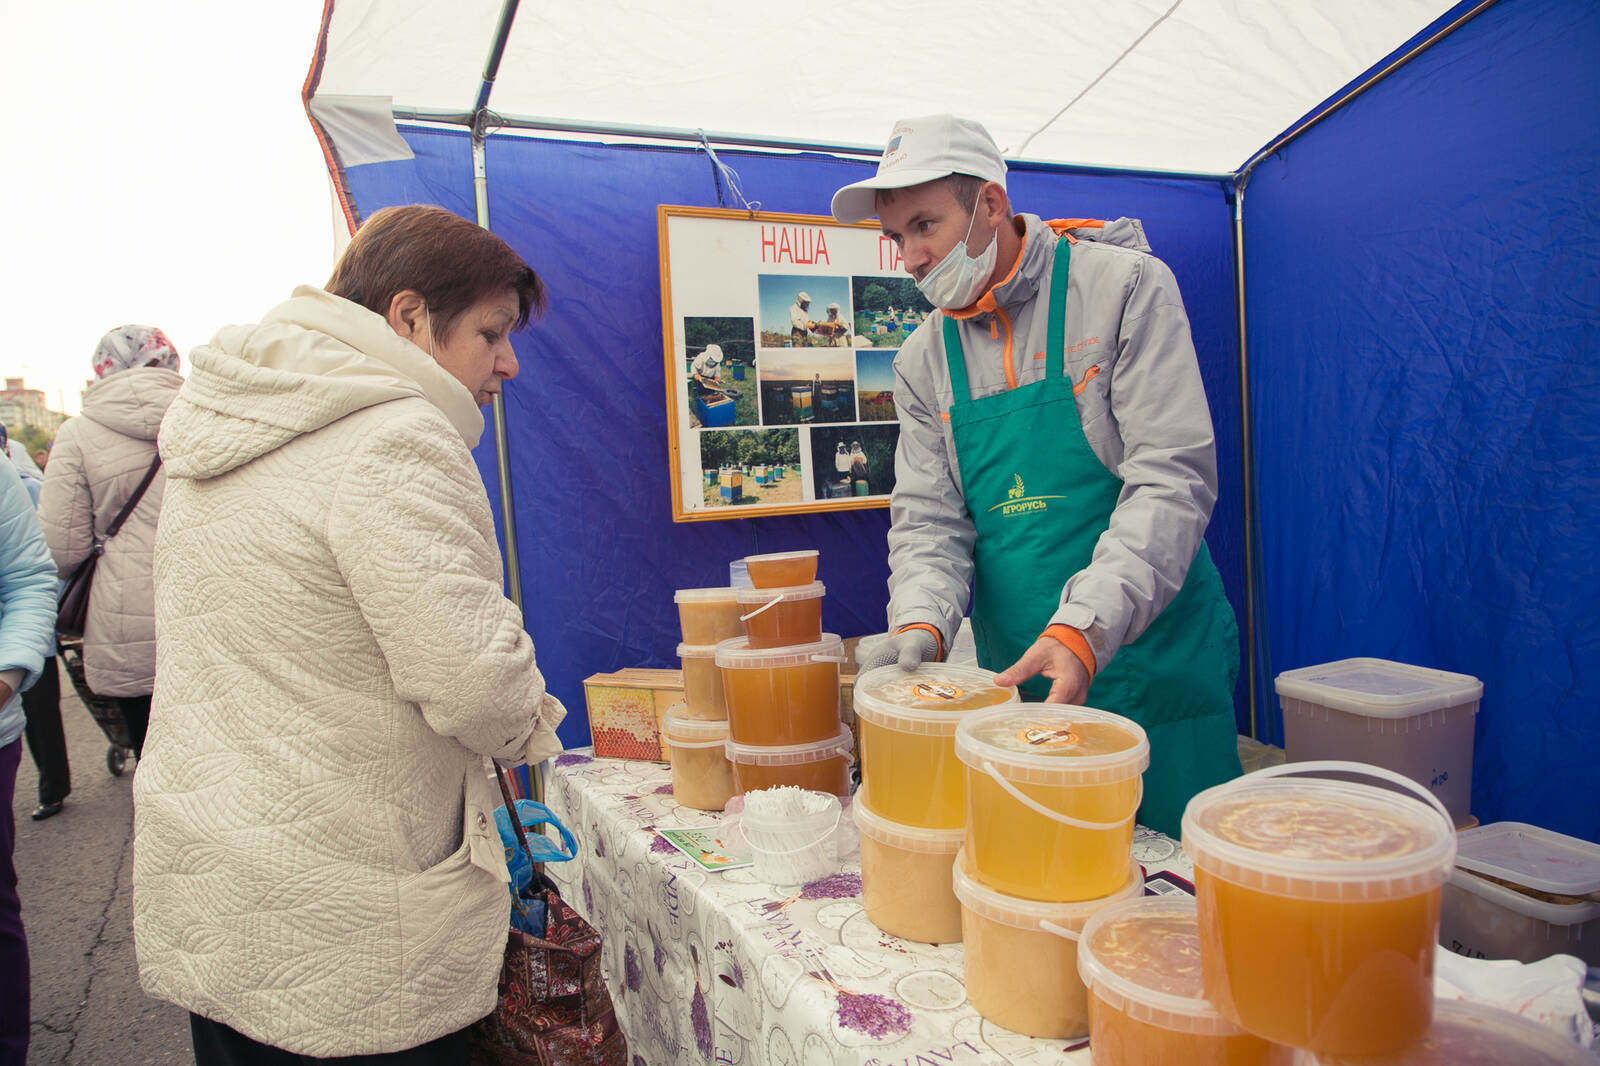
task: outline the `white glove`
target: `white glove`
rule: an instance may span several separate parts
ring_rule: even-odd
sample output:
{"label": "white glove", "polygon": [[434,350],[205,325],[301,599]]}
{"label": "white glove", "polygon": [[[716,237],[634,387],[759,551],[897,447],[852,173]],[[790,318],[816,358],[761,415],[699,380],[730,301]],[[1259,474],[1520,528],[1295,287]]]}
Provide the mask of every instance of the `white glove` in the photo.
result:
{"label": "white glove", "polygon": [[934,661],[937,657],[938,645],[936,638],[925,629],[917,628],[888,636],[874,647],[866,660],[860,664],[863,671],[897,663],[903,670],[914,671],[924,662]]}

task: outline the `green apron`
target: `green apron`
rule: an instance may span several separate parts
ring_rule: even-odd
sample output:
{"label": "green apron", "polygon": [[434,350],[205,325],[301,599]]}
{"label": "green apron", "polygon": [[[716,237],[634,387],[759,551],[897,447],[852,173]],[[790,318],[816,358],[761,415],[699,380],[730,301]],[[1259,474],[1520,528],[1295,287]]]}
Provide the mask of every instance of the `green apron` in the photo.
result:
{"label": "green apron", "polygon": [[[1064,321],[1071,244],[1063,236],[1056,250],[1047,328],[1047,372],[1044,380],[981,399],[971,397],[957,321],[944,317],[943,335],[954,394],[949,416],[968,511],[976,527],[973,625],[980,665],[997,672],[1011,665],[1037,640],[1060,605],[1060,591],[1068,579],[1089,565],[1097,540],[1106,530],[1124,484],[1100,462],[1084,436],[1066,367]],[[1092,681],[1086,703],[1134,719],[1147,731],[1152,753],[1138,822],[1177,837],[1184,805],[1196,792],[1240,774],[1232,694],[1239,667],[1238,626],[1209,553],[1203,541],[1178,595],[1137,640],[1122,647]],[[1038,677],[1022,687],[1029,699],[1044,699],[1051,681]]]}

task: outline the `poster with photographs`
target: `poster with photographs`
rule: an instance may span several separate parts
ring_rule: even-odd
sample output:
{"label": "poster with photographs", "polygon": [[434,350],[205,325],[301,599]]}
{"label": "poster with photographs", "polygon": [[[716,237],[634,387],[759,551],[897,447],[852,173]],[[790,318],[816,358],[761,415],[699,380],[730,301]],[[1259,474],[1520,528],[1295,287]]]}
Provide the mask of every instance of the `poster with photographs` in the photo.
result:
{"label": "poster with photographs", "polygon": [[686,521],[886,506],[894,485],[894,457],[900,431],[893,400],[893,360],[904,340],[931,310],[903,268],[898,251],[872,223],[844,227],[830,218],[662,205],[658,209],[662,305],[674,521]]}

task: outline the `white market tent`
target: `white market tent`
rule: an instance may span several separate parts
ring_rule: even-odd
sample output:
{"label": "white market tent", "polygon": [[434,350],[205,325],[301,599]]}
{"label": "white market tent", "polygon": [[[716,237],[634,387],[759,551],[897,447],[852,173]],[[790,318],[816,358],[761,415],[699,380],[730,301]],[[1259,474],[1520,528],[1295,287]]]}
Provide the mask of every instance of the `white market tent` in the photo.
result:
{"label": "white market tent", "polygon": [[[1473,808],[1486,819],[1516,816],[1595,838],[1600,815],[1564,803],[1588,770],[1577,750],[1600,742],[1596,571],[1590,560],[1600,477],[1595,425],[1596,343],[1584,324],[1600,312],[1593,248],[1600,28],[1594,5],[1566,0],[1305,0],[1070,0],[993,9],[928,2],[649,5],[329,0],[304,97],[350,225],[387,203],[436,201],[480,220],[524,252],[558,296],[551,315],[523,341],[539,380],[514,382],[495,411],[496,447],[479,455],[502,519],[510,592],[539,588],[526,613],[554,690],[576,708],[587,673],[673,657],[673,584],[718,584],[716,566],[688,575],[684,559],[727,560],[752,547],[820,546],[825,558],[858,557],[850,588],[830,593],[831,627],[882,627],[882,512],[673,526],[664,511],[665,436],[659,406],[660,331],[653,212],[655,203],[726,203],[726,162],[764,209],[822,214],[832,189],[866,174],[895,118],[948,110],[983,120],[1013,163],[1013,194],[1067,215],[1139,215],[1182,285],[1212,405],[1225,484],[1208,538],[1246,633],[1240,720],[1266,739],[1279,740],[1270,688],[1275,671],[1367,654],[1478,675],[1486,684]],[[567,596],[561,587],[585,579],[636,589],[636,598]],[[597,427],[605,427],[607,456],[573,465]],[[574,713],[568,743],[585,737]],[[633,375],[650,387],[613,388]]]}

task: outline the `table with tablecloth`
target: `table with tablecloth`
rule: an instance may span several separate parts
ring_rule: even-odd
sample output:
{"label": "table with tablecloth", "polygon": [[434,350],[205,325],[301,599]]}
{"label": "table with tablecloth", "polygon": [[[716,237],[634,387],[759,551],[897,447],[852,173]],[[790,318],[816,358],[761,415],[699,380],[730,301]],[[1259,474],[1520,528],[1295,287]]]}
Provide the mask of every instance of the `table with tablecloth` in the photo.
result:
{"label": "table with tablecloth", "polygon": [[[606,979],[630,1047],[630,1066],[689,1066],[698,1062],[763,1066],[920,1066],[924,1064],[1026,1064],[1032,1066],[1076,1066],[1090,1062],[1085,1041],[1036,1040],[1012,1033],[982,1019],[965,999],[962,945],[933,946],[905,941],[879,931],[862,911],[859,838],[848,812],[841,822],[837,874],[782,891],[757,880],[751,867],[708,873],[652,830],[717,824],[727,817],[684,807],[674,802],[667,767],[647,762],[602,759],[575,750],[558,757],[547,776],[547,804],[579,840],[576,860],[546,867],[562,893],[603,935]],[[1193,868],[1175,841],[1140,826],[1133,851],[1157,889],[1182,892],[1193,879]]]}

